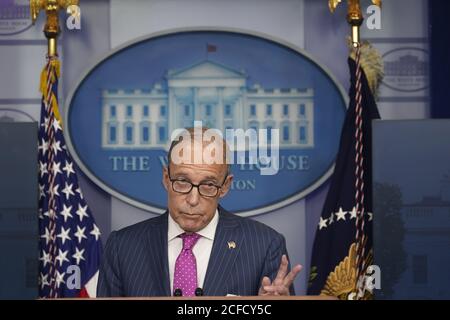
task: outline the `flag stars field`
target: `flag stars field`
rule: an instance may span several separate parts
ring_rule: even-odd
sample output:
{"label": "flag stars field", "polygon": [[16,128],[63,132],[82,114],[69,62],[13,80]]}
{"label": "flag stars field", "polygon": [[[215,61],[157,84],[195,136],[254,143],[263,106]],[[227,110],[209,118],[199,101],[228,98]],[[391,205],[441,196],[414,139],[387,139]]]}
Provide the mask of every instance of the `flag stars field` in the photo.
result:
{"label": "flag stars field", "polygon": [[94,224],[93,223],[93,228],[91,232],[89,233],[94,236],[96,240],[98,240],[100,235],[101,235],[99,228]]}
{"label": "flag stars field", "polygon": [[79,265],[81,260],[85,260],[83,256],[85,249],[79,250],[77,246],[76,249],[75,247],[76,253],[71,256],[75,259],[76,259],[77,266],[78,265]]}
{"label": "flag stars field", "polygon": [[48,263],[51,263],[50,254],[46,252],[43,249],[42,254],[42,255],[40,259],[39,260],[43,262],[45,268],[46,265],[47,266]]}
{"label": "flag stars field", "polygon": [[63,205],[63,209],[60,213],[60,215],[64,217],[64,223],[65,221],[66,223],[69,218],[73,218],[73,215],[71,214],[72,206],[69,206],[69,207],[64,204]]}
{"label": "flag stars field", "polygon": [[68,252],[68,250],[63,251],[60,249],[58,249],[59,253],[57,257],[56,258],[56,259],[60,264],[61,267],[65,261],[69,262],[69,261],[66,256],[67,256]]}
{"label": "flag stars field", "polygon": [[73,169],[73,163],[71,162],[66,161],[65,164],[64,168],[63,166],[63,171],[66,172],[67,178],[71,177],[70,176],[70,174],[75,174],[74,170]]}
{"label": "flag stars field", "polygon": [[64,279],[65,273],[61,273],[58,271],[56,271],[56,286],[59,288],[63,282],[64,283],[65,283]]}
{"label": "flag stars field", "polygon": [[63,226],[61,227],[61,231],[57,236],[57,238],[60,238],[63,246],[66,240],[71,240],[70,235],[69,237],[70,227],[66,229],[65,230]]}
{"label": "flag stars field", "polygon": [[76,194],[72,191],[73,185],[74,184],[70,184],[70,186],[66,181],[65,183],[65,187],[62,191],[62,193],[64,193],[66,197],[66,200],[68,200],[71,195],[75,195]]}
{"label": "flag stars field", "polygon": [[76,213],[79,217],[81,223],[82,222],[84,217],[89,217],[87,213],[86,212],[87,208],[87,204],[86,206],[81,206],[79,203],[78,205],[78,211],[77,209]]}
{"label": "flag stars field", "polygon": [[41,288],[41,290],[44,289],[45,286],[49,286],[51,284],[48,281],[48,274],[46,274],[40,273],[39,282],[39,284]]}
{"label": "flag stars field", "polygon": [[57,175],[62,173],[61,169],[60,168],[61,163],[59,162],[54,162],[52,168],[52,174],[53,172],[54,176],[58,176]]}
{"label": "flag stars field", "polygon": [[60,146],[60,142],[58,141],[56,141],[55,144],[52,145],[52,149],[55,156],[57,155],[57,153],[62,151],[61,147]]}
{"label": "flag stars field", "polygon": [[75,236],[78,240],[79,245],[80,244],[82,240],[83,239],[87,239],[87,236],[84,235],[86,227],[80,228],[78,225],[77,227],[77,233],[76,231]]}

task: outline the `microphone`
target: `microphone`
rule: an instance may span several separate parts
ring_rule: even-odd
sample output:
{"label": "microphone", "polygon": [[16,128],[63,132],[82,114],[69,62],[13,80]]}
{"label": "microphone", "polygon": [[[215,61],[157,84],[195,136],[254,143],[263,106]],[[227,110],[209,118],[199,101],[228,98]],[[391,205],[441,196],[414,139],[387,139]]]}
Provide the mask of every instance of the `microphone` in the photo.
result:
{"label": "microphone", "polygon": [[176,288],[174,291],[173,295],[176,297],[178,297],[182,296],[182,290],[180,288]]}
{"label": "microphone", "polygon": [[204,292],[203,293],[203,289],[198,287],[199,288],[196,288],[195,292],[195,296],[203,296]]}

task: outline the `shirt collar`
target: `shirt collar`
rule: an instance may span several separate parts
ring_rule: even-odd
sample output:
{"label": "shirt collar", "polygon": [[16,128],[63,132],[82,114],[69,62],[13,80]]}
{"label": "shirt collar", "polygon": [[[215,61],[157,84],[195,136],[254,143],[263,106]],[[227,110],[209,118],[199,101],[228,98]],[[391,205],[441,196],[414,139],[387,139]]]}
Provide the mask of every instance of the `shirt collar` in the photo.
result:
{"label": "shirt collar", "polygon": [[[206,225],[202,230],[195,232],[205,238],[209,239],[210,240],[214,240],[214,238],[219,218],[218,210],[216,209],[214,216],[207,226]],[[181,234],[185,232],[175,221],[169,213],[168,216],[168,240],[169,242],[177,237]]]}

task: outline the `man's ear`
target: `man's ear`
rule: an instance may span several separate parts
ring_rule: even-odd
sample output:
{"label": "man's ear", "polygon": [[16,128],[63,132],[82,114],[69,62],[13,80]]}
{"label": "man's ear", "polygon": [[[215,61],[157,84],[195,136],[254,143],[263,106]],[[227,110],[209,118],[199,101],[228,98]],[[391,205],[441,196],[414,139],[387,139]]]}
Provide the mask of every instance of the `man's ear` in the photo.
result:
{"label": "man's ear", "polygon": [[233,175],[231,174],[230,173],[227,177],[225,182],[220,190],[219,197],[222,198],[227,194],[231,186],[233,178]]}
{"label": "man's ear", "polygon": [[168,190],[168,189],[170,181],[168,171],[168,167],[163,167],[162,182],[163,185],[166,190],[167,192]]}

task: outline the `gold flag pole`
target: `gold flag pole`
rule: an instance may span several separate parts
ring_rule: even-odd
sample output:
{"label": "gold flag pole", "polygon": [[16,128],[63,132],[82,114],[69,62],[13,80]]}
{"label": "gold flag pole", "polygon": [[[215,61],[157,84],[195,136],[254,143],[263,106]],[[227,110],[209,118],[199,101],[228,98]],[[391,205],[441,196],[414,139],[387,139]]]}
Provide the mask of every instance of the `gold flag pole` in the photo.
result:
{"label": "gold flag pole", "polygon": [[[360,4],[360,0],[348,0],[348,6],[347,21],[350,25],[352,30],[352,43],[355,48],[360,44],[360,28],[364,20],[363,14],[362,13]],[[339,4],[343,1],[341,0],[329,0],[329,7],[331,12],[334,12]],[[382,1],[380,0],[372,0],[372,3],[380,7],[381,9]]]}
{"label": "gold flag pole", "polygon": [[57,38],[60,33],[59,20],[58,15],[60,10],[65,10],[72,5],[78,5],[79,0],[30,0],[30,8],[31,16],[33,24],[34,24],[41,10],[45,11],[46,15],[46,23],[44,29],[44,33],[48,41],[48,57],[53,57],[57,56]]}

